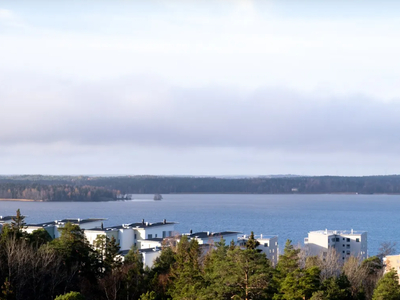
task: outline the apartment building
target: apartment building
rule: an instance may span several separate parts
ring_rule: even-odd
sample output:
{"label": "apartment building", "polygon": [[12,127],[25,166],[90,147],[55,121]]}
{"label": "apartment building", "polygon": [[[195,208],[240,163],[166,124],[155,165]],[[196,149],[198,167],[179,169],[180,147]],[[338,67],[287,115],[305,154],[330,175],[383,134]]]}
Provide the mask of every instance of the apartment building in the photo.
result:
{"label": "apartment building", "polygon": [[307,248],[309,255],[327,255],[329,249],[334,249],[339,255],[342,260],[346,260],[348,257],[353,256],[358,257],[362,260],[368,258],[367,247],[367,232],[363,231],[354,231],[352,228],[350,231],[342,230],[326,230],[312,231],[308,233],[308,237],[304,239],[304,243]]}

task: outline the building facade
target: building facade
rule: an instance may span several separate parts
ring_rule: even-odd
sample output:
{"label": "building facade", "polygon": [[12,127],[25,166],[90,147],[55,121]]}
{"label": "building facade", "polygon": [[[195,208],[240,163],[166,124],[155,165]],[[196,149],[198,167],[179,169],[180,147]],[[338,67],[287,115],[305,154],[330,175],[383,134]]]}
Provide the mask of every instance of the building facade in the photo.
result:
{"label": "building facade", "polygon": [[367,232],[363,231],[356,231],[352,230],[348,231],[334,230],[326,230],[312,231],[308,233],[308,237],[303,240],[309,255],[319,255],[326,256],[329,249],[334,249],[343,261],[352,256],[358,257],[363,260],[368,257],[367,246]]}

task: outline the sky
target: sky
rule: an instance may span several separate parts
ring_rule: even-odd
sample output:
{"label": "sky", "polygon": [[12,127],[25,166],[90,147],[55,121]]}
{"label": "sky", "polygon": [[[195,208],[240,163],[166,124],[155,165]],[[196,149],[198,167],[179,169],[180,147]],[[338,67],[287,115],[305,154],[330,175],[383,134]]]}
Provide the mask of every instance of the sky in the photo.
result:
{"label": "sky", "polygon": [[258,175],[281,174],[316,175],[384,175],[400,173],[400,3],[393,1],[267,1],[219,1],[89,1],[21,1],[2,0],[0,4],[0,174],[181,175]]}

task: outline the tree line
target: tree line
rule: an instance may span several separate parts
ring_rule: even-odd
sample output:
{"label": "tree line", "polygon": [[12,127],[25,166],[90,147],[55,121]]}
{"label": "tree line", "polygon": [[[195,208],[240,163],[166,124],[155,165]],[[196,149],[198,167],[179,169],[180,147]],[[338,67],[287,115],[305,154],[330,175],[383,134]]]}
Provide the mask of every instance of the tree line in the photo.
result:
{"label": "tree line", "polygon": [[81,186],[77,185],[62,184],[48,185],[37,183],[0,183],[0,199],[24,199],[48,201],[99,201],[114,200],[119,192],[115,190],[110,190],[103,187],[90,186],[86,185]]}
{"label": "tree line", "polygon": [[261,177],[233,179],[229,178],[201,177],[179,177],[145,176],[96,177],[82,176],[56,176],[22,175],[20,176],[0,176],[0,198],[27,199],[53,201],[98,201],[116,199],[117,194],[154,194],[185,193],[236,193],[259,194],[298,194],[344,193],[375,194],[385,193],[390,194],[400,194],[400,175],[386,176],[345,177],[335,176],[305,177],[275,177],[271,178]]}
{"label": "tree line", "polygon": [[119,253],[119,246],[115,240],[100,236],[93,245],[89,244],[79,226],[68,223],[62,229],[60,238],[52,240],[43,228],[30,234],[24,232],[24,218],[18,210],[11,225],[4,225],[0,237],[0,300],[7,300],[67,300],[90,300],[94,299],[107,300],[187,300],[192,299],[209,300],[213,299],[222,300],[236,299],[251,300],[395,300],[400,299],[400,289],[397,274],[394,270],[383,275],[384,266],[381,257],[372,257],[362,261],[355,257],[350,257],[343,263],[333,249],[325,256],[308,256],[304,250],[297,248],[288,240],[276,266],[272,266],[266,256],[257,249],[258,243],[252,233],[245,245],[238,246],[231,242],[227,244],[223,238],[213,245],[202,246],[194,239],[190,240],[185,236],[170,240],[169,244],[164,246],[160,256],[155,262],[153,268],[143,268],[142,258],[138,250],[133,247],[123,261]]}

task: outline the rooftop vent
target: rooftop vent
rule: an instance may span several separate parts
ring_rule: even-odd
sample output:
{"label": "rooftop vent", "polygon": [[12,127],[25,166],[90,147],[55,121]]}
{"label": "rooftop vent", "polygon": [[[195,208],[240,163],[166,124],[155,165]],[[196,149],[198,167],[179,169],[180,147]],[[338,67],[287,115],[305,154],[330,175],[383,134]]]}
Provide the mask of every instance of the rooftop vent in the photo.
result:
{"label": "rooftop vent", "polygon": [[145,224],[144,219],[142,219],[142,224]]}
{"label": "rooftop vent", "polygon": [[145,225],[148,226],[149,224],[149,222],[145,222]]}
{"label": "rooftop vent", "polygon": [[166,224],[166,219],[163,219],[163,224]]}

